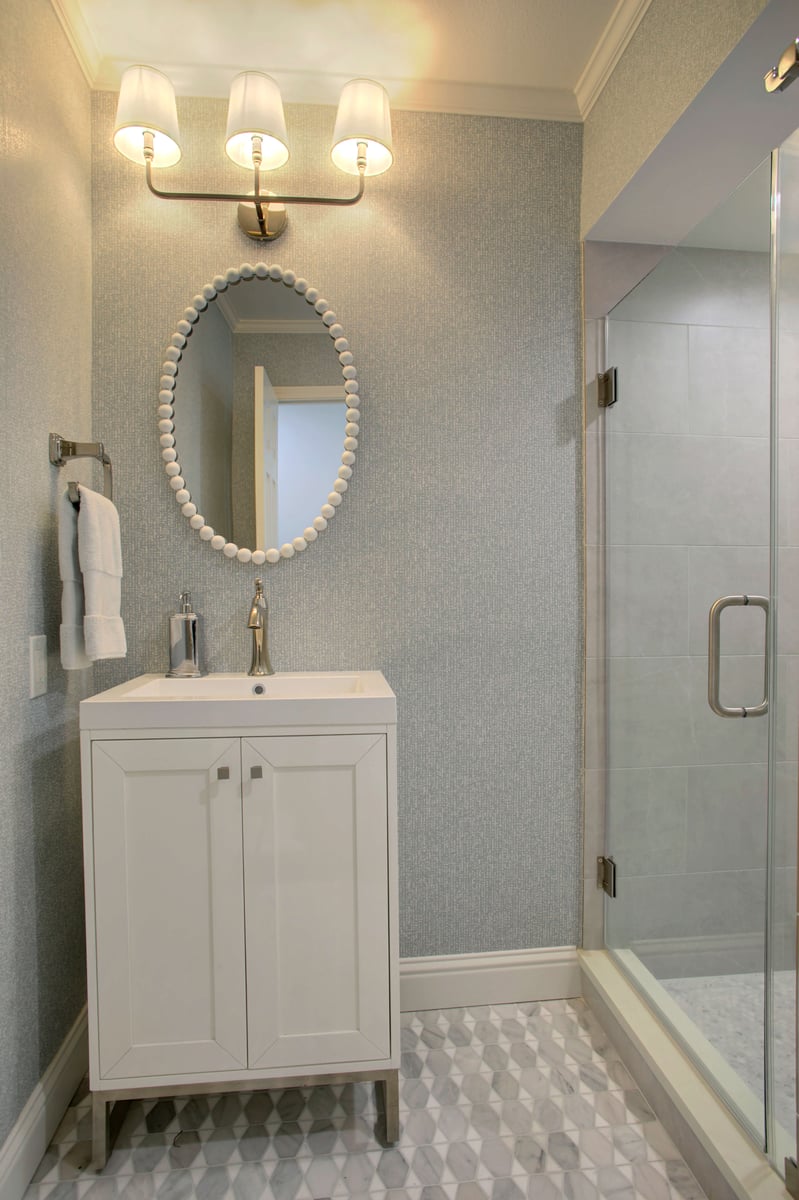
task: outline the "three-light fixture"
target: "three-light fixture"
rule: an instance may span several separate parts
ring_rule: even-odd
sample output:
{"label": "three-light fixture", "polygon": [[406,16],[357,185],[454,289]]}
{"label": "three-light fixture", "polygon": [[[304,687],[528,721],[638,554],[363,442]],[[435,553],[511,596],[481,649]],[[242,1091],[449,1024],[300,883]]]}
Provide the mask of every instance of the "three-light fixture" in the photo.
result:
{"label": "three-light fixture", "polygon": [[114,133],[115,148],[127,158],[145,166],[146,183],[153,194],[162,199],[225,201],[239,202],[238,223],[246,235],[261,240],[274,240],[286,228],[286,204],[354,205],[363,197],[365,177],[385,172],[393,163],[389,101],[384,87],[371,79],[360,78],[349,81],[341,91],[331,150],[332,162],[345,173],[360,177],[357,194],[346,198],[275,195],[262,188],[261,172],[282,166],[289,157],[285,120],[279,87],[271,77],[259,71],[245,71],[234,77],[230,91],[225,146],[227,155],[236,165],[253,171],[254,188],[250,194],[219,193],[165,192],[153,184],[152,167],[172,167],[181,157],[174,87],[165,74],[149,66],[133,65],[123,72]]}

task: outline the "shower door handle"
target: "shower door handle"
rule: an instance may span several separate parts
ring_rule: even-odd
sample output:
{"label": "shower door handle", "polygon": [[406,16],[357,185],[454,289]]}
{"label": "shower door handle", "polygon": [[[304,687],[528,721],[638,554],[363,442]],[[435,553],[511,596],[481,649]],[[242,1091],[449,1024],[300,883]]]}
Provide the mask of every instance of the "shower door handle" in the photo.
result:
{"label": "shower door handle", "polygon": [[[742,718],[765,715],[768,710],[768,692],[769,678],[768,645],[769,600],[764,596],[741,595],[730,595],[716,600],[711,606],[709,613],[708,686],[708,699],[710,707],[717,715],[727,718]],[[731,708],[722,704],[720,698],[720,635],[721,615],[725,608],[737,606],[754,606],[762,608],[766,615],[766,638],[764,684],[764,698],[757,706]]]}

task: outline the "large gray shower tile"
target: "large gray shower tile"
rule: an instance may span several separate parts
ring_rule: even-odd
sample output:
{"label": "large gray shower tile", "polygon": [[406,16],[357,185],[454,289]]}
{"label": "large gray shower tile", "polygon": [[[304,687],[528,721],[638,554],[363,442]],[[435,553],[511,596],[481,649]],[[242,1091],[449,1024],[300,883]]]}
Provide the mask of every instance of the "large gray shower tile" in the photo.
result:
{"label": "large gray shower tile", "polygon": [[762,545],[768,544],[769,516],[768,493],[769,467],[769,438],[731,438],[613,433],[608,436],[608,544],[649,546]]}
{"label": "large gray shower tile", "polygon": [[724,871],[739,867],[746,869],[764,869],[766,862],[767,807],[767,770],[764,764],[724,764],[686,769],[686,871]]}
{"label": "large gray shower tile", "polygon": [[614,433],[683,434],[690,432],[689,349],[688,330],[686,325],[637,321],[629,322],[615,320],[611,323],[609,354],[618,371],[619,401],[607,418]]}
{"label": "large gray shower tile", "polygon": [[612,657],[638,657],[683,656],[689,654],[690,552],[688,548],[669,546],[613,546],[608,547],[606,553],[607,619],[607,653]]}
{"label": "large gray shower tile", "polygon": [[689,795],[689,769],[676,767],[614,769],[608,773],[607,849],[616,862],[619,875],[679,874],[685,871],[686,857],[686,807]]}
{"label": "large gray shower tile", "polygon": [[[657,265],[613,310],[613,319],[687,323],[691,325],[730,326],[737,329],[754,327],[769,330],[769,255],[686,246],[681,246],[670,251]],[[769,201],[769,179],[765,175],[762,182],[762,233],[768,239]]]}
{"label": "large gray shower tile", "polygon": [[799,438],[784,438],[780,439],[779,454],[779,526],[778,543],[781,547],[790,546],[799,546]]}
{"label": "large gray shower tile", "polygon": [[780,654],[777,663],[777,760],[781,762],[796,761],[799,757],[799,655]]}
{"label": "large gray shower tile", "polygon": [[770,383],[769,374],[770,356],[769,331],[764,329],[718,326],[691,326],[688,336],[689,428],[690,433],[718,436],[768,437],[769,432],[770,410]]}
{"label": "large gray shower tile", "polygon": [[799,655],[799,546],[781,546],[778,551],[778,577],[779,599],[778,638],[778,653],[785,655]]}
{"label": "large gray shower tile", "polygon": [[[706,655],[708,648],[708,621],[710,606],[721,597],[734,594],[769,595],[769,555],[766,537],[763,546],[705,546],[692,548],[690,552],[690,654],[700,656]],[[725,609],[721,619],[721,647],[724,655],[746,654],[759,655],[764,654],[765,613],[756,606]]]}
{"label": "large gray shower tile", "polygon": [[[719,762],[766,762],[767,723],[758,720],[736,721],[720,719],[710,710],[707,699],[707,659],[698,658],[620,659],[608,662],[609,760],[610,768],[688,766]],[[754,704],[762,698],[763,678],[762,656],[727,658],[723,665],[723,700],[728,704]]]}
{"label": "large gray shower tile", "polygon": [[667,875],[621,879],[617,898],[626,915],[629,942],[640,946],[642,955],[646,953],[646,943],[655,940],[675,938],[716,937],[733,938],[737,935],[759,935],[762,931],[765,896],[765,868],[758,870],[737,870],[687,874],[677,878]]}

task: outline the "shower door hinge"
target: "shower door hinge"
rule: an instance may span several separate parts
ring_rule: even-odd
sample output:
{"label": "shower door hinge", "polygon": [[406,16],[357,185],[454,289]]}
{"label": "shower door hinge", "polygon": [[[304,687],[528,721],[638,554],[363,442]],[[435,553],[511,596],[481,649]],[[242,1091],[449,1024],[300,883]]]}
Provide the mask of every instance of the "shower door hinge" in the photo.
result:
{"label": "shower door hinge", "polygon": [[614,366],[605,371],[597,374],[597,403],[600,408],[607,408],[615,404],[618,398],[617,385],[617,370]]}
{"label": "shower door hinge", "polygon": [[616,865],[614,859],[609,856],[598,856],[597,863],[597,887],[601,888],[612,898],[616,898]]}
{"label": "shower door hinge", "polygon": [[799,1198],[799,1168],[795,1159],[790,1157],[785,1157],[785,1184],[786,1190],[792,1197]]}

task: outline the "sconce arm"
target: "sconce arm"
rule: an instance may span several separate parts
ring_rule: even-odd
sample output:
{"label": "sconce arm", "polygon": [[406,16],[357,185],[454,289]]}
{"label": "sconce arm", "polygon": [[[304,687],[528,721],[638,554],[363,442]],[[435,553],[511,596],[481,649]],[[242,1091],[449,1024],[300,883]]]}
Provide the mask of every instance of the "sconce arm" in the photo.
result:
{"label": "sconce arm", "polygon": [[145,169],[147,185],[152,194],[162,199],[187,200],[226,201],[244,203],[252,205],[259,201],[263,204],[312,204],[334,206],[351,206],[356,204],[363,198],[365,186],[364,170],[359,168],[359,187],[355,196],[342,198],[280,195],[263,194],[257,184],[255,194],[175,192],[166,192],[155,186],[152,179],[152,162],[145,152]]}

